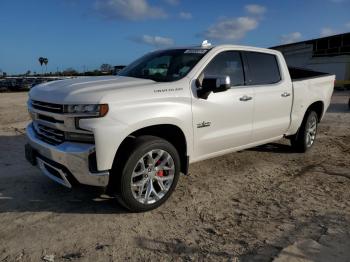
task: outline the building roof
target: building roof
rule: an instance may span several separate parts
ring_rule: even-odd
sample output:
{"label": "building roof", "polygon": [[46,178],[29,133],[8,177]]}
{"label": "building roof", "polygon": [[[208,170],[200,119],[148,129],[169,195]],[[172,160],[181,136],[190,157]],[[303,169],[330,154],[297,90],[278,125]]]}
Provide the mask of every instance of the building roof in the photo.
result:
{"label": "building roof", "polygon": [[286,44],[270,47],[272,49],[276,49],[290,46],[302,44],[312,44],[317,41],[322,40],[331,40],[333,38],[337,38],[341,37],[343,38],[350,39],[350,32],[346,33],[344,33],[335,35],[318,38],[308,40],[297,42]]}

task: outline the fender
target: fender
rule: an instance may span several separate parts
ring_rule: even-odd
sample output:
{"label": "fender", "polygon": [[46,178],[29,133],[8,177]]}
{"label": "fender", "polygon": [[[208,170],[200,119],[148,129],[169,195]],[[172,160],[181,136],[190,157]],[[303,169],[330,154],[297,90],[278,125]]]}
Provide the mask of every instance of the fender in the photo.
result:
{"label": "fender", "polygon": [[112,104],[111,112],[105,117],[100,119],[81,119],[79,125],[83,128],[92,131],[95,136],[95,144],[98,170],[108,170],[112,168],[114,158],[119,147],[124,140],[131,134],[143,128],[158,125],[163,125],[165,124],[177,126],[183,133],[187,142],[186,148],[189,156],[193,155],[193,137],[192,120],[191,103],[189,98],[176,98],[176,102],[169,98],[165,101],[162,99],[142,101],[142,103],[130,104],[121,106],[117,104]]}

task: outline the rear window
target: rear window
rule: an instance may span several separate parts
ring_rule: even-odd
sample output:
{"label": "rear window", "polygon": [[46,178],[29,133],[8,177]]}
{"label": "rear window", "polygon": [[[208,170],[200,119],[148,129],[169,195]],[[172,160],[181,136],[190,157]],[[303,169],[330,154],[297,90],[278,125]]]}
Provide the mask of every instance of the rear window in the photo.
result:
{"label": "rear window", "polygon": [[275,55],[253,52],[245,52],[246,57],[249,69],[248,85],[263,85],[276,83],[280,81],[281,77],[277,60]]}

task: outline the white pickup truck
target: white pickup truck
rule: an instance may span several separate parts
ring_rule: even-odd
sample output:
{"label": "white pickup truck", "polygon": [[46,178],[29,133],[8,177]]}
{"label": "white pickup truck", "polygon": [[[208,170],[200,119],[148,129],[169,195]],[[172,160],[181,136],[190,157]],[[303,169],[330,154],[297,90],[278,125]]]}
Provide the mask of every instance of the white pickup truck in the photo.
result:
{"label": "white pickup truck", "polygon": [[26,157],[33,165],[37,165],[46,176],[69,188],[74,181],[84,184],[105,187],[116,194],[120,202],[132,211],[139,212],[156,208],[166,201],[176,186],[180,173],[187,174],[190,163],[199,161],[278,140],[284,137],[290,139],[292,147],[300,152],[304,152],[312,146],[316,138],[317,126],[329,106],[336,76],[299,69],[289,69],[281,53],[273,50],[232,45],[217,46],[203,45],[198,47],[178,48],[152,52],[135,61],[120,72],[118,76],[80,78],[51,82],[36,86],[29,92],[28,109],[33,120],[27,127]]}

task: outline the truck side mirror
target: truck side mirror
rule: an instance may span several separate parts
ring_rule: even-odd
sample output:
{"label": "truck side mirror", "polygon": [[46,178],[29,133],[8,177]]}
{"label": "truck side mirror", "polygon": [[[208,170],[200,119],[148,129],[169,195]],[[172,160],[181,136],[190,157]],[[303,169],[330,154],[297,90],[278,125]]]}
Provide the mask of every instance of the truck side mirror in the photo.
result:
{"label": "truck side mirror", "polygon": [[196,81],[198,89],[197,90],[197,94],[199,98],[207,99],[210,93],[212,92],[214,93],[226,91],[231,88],[231,81],[229,76],[208,76],[203,79],[201,85],[199,80]]}

